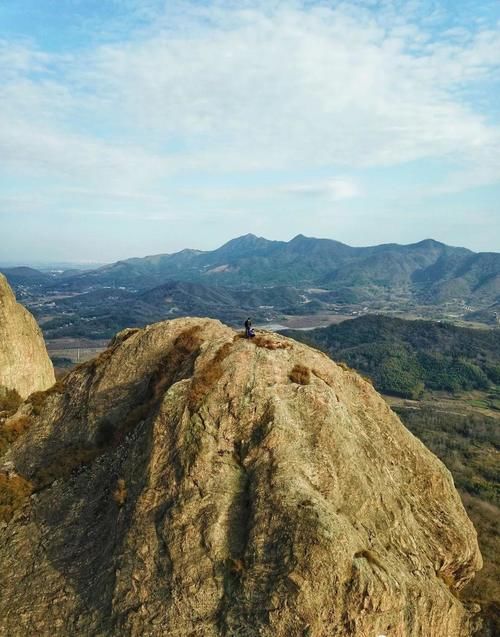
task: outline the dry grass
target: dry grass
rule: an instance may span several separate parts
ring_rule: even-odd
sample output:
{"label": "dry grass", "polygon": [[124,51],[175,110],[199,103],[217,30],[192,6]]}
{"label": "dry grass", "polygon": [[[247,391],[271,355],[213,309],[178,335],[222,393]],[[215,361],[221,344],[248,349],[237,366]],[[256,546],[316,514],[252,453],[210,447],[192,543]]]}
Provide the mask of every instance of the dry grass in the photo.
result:
{"label": "dry grass", "polygon": [[341,361],[336,363],[342,370],[349,372],[354,372],[354,370],[345,363]]}
{"label": "dry grass", "polygon": [[51,484],[58,479],[66,479],[76,470],[90,463],[103,452],[97,447],[69,447],[59,452],[48,461],[44,466],[37,468],[33,477],[33,483],[36,490],[41,489]]}
{"label": "dry grass", "polygon": [[21,397],[15,389],[8,389],[4,387],[0,387],[0,412],[5,412],[7,416],[8,416],[16,412],[22,401]]}
{"label": "dry grass", "polygon": [[242,559],[239,559],[229,558],[228,563],[229,561],[229,569],[231,573],[236,575],[240,575],[245,571],[245,567],[244,563]]}
{"label": "dry grass", "polygon": [[31,410],[34,415],[37,416],[42,412],[46,399],[50,396],[56,394],[63,394],[65,390],[65,384],[60,379],[51,386],[51,387],[44,391],[38,391],[33,393],[27,398],[27,402],[31,405]]}
{"label": "dry grass", "polygon": [[37,416],[42,412],[45,401],[48,396],[46,392],[39,391],[33,393],[28,397],[27,401],[31,406],[31,410],[34,415]]}
{"label": "dry grass", "polygon": [[291,349],[292,345],[289,342],[278,339],[269,335],[263,334],[256,334],[256,336],[248,340],[258,347],[264,348],[269,350],[286,349]]}
{"label": "dry grass", "polygon": [[174,383],[180,380],[191,377],[193,373],[195,361],[198,355],[203,341],[199,333],[201,330],[200,326],[193,326],[179,335],[175,340],[172,347],[166,356],[158,365],[156,369],[151,376],[148,391],[152,400],[161,400],[166,390]]}
{"label": "dry grass", "polygon": [[31,483],[20,476],[14,475],[10,475],[6,473],[0,473],[0,520],[8,522],[16,511],[22,506],[26,498],[30,496],[33,491],[33,486]]}
{"label": "dry grass", "polygon": [[125,480],[121,477],[117,482],[117,487],[113,494],[113,498],[116,503],[121,507],[125,504],[127,497],[127,492]]}
{"label": "dry grass", "polygon": [[188,405],[191,412],[195,411],[200,405],[211,389],[221,377],[223,373],[222,361],[229,355],[232,346],[232,342],[227,342],[217,351],[215,355],[199,372],[192,381],[188,398]]}
{"label": "dry grass", "polygon": [[194,353],[198,350],[202,342],[202,340],[199,334],[201,330],[200,326],[196,325],[186,330],[179,335],[174,342],[174,351],[175,351],[184,356]]}
{"label": "dry grass", "polygon": [[32,420],[29,416],[21,414],[22,415],[14,416],[4,422],[0,422],[0,454],[3,454],[10,445],[21,435],[28,429],[32,422]]}
{"label": "dry grass", "polygon": [[289,379],[294,383],[302,385],[308,385],[311,380],[311,370],[303,365],[296,364],[293,368],[289,374]]}

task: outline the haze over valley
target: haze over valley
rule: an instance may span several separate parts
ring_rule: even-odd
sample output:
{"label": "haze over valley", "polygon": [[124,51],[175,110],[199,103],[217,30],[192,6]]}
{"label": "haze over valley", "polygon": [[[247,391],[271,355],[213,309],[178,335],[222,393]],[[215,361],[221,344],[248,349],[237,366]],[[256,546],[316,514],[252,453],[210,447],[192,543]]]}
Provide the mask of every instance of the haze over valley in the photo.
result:
{"label": "haze over valley", "polygon": [[241,325],[249,313],[258,324],[288,327],[316,327],[345,318],[375,312],[400,316],[441,319],[495,326],[499,321],[500,275],[500,253],[475,253],[464,248],[456,248],[431,240],[409,245],[388,244],[363,248],[354,248],[332,240],[310,238],[300,235],[288,242],[272,241],[249,234],[230,241],[214,251],[204,252],[186,248],[178,253],[128,259],[87,271],[64,270],[59,272],[44,272],[27,267],[3,268],[3,272],[22,300],[34,313],[41,324],[46,337],[52,341],[61,338],[110,339],[116,331],[128,326],[140,326],[162,319],[188,315],[211,316],[236,326]]}

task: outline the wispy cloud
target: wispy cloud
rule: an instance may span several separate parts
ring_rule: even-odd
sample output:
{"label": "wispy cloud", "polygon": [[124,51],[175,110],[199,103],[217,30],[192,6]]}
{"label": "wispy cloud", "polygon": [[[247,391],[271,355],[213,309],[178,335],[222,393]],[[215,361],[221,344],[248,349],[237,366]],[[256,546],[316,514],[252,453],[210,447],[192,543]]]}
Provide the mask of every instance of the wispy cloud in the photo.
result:
{"label": "wispy cloud", "polygon": [[340,177],[325,181],[293,184],[283,188],[284,191],[293,194],[317,197],[324,197],[333,200],[337,200],[352,199],[361,195],[361,191],[359,187],[352,178],[344,177]]}
{"label": "wispy cloud", "polygon": [[299,197],[323,197],[338,201],[357,198],[366,193],[361,180],[349,174],[373,168],[387,168],[430,158],[438,159],[446,168],[438,188],[443,192],[500,183],[500,125],[498,108],[485,112],[480,103],[492,84],[497,92],[500,72],[500,24],[488,20],[450,21],[444,6],[436,2],[371,1],[319,3],[292,1],[194,2],[126,1],[122,18],[102,25],[102,33],[77,51],[47,52],[28,40],[0,42],[0,154],[4,175],[26,181],[49,180],[62,200],[72,188],[77,206],[107,210],[111,191],[146,210],[159,204],[146,197],[175,198],[184,196],[179,180],[190,176],[193,198],[211,175],[226,183],[230,192],[235,174],[313,171],[334,175],[331,179],[299,177],[273,189],[275,193]]}

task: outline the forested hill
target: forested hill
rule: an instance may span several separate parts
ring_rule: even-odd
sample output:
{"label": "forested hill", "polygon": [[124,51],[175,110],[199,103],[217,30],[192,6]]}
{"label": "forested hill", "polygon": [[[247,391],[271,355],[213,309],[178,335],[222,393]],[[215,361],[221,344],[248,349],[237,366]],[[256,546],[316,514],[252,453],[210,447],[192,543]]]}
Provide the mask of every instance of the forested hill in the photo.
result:
{"label": "forested hill", "polygon": [[[188,281],[220,286],[256,288],[276,286],[294,286],[302,289],[321,288],[334,292],[336,303],[368,303],[382,299],[437,305],[453,302],[474,311],[487,309],[494,313],[500,292],[500,253],[475,253],[464,248],[452,247],[430,239],[407,245],[389,244],[366,247],[352,247],[333,240],[307,237],[300,235],[289,241],[270,241],[250,234],[232,240],[215,250],[205,252],[188,249],[175,253],[123,260],[88,272],[52,277],[46,276],[45,287],[59,291],[84,292],[102,287],[122,287],[130,291],[147,290],[170,281]],[[26,272],[17,268],[4,272],[13,285],[33,279],[34,271]]]}
{"label": "forested hill", "polygon": [[377,389],[385,393],[417,399],[424,390],[444,390],[450,392],[474,389],[484,389],[500,383],[500,329],[485,330],[457,327],[447,323],[427,321],[410,321],[378,315],[368,315],[325,328],[308,331],[285,331],[287,335],[317,347],[328,353],[335,361],[343,361],[372,379]]}

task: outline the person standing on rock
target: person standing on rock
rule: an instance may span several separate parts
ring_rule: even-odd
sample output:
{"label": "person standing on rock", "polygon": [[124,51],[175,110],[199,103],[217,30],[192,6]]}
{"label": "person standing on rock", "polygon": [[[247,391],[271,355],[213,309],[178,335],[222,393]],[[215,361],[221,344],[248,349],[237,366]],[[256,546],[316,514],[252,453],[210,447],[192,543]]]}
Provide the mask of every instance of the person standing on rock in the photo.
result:
{"label": "person standing on rock", "polygon": [[248,317],[245,322],[244,324],[245,328],[245,337],[247,338],[251,338],[255,336],[255,332],[251,326],[252,325],[250,317]]}

